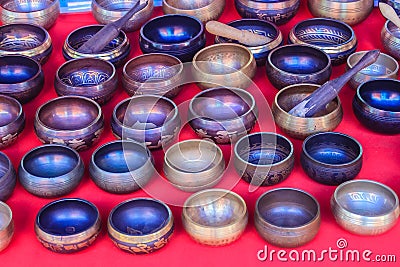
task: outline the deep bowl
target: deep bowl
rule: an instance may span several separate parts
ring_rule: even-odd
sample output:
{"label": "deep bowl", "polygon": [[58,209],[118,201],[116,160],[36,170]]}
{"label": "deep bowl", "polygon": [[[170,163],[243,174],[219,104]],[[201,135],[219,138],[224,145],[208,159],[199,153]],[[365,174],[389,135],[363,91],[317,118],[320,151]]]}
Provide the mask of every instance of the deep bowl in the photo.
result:
{"label": "deep bowl", "polygon": [[266,186],[278,184],[287,178],[293,169],[294,165],[294,149],[290,140],[283,136],[275,133],[263,132],[257,132],[243,137],[235,144],[234,151],[234,162],[235,168],[240,177],[247,182],[259,186]]}
{"label": "deep bowl", "polygon": [[400,214],[399,205],[399,201],[395,192],[387,186],[378,182],[370,180],[354,180],[343,183],[337,187],[331,199],[331,208],[337,223],[342,227],[351,233],[370,236],[382,234],[392,228],[396,223]]}
{"label": "deep bowl", "polygon": [[260,236],[266,240],[270,244],[280,247],[299,247],[311,241],[319,231],[321,218],[320,217],[320,207],[318,202],[313,196],[306,192],[295,188],[278,188],[269,191],[260,196],[256,202],[254,220],[255,226]]}
{"label": "deep bowl", "polygon": [[101,221],[99,212],[96,206],[87,200],[75,198],[65,198],[51,202],[40,209],[36,217],[35,224],[35,232],[38,239],[44,247],[52,251],[60,253],[71,253],[79,251],[88,247],[94,242],[100,232],[101,226]]}
{"label": "deep bowl", "polygon": [[117,90],[118,80],[116,71],[114,65],[107,61],[96,58],[81,58],[68,61],[61,65],[57,71],[54,82],[54,87],[58,95],[62,96],[67,95],[74,95],[86,97],[94,100],[101,105],[109,101]]}
{"label": "deep bowl", "polygon": [[145,186],[150,180],[154,173],[153,158],[151,152],[144,146],[134,141],[122,140],[117,140],[105,144],[96,149],[92,155],[89,166],[89,172],[92,179],[98,187],[107,192],[118,194],[125,194],[134,192]]}
{"label": "deep bowl", "polygon": [[400,59],[400,28],[394,25],[391,21],[387,20],[383,27],[381,31],[381,41],[382,45],[387,52],[388,54],[392,56],[398,60]]}
{"label": "deep bowl", "polygon": [[307,45],[292,44],[278,47],[270,52],[267,58],[266,67],[266,73],[269,80],[273,86],[279,90],[290,85],[305,83],[317,84],[321,85],[329,80],[332,70],[331,61],[328,55],[323,51],[317,48]]}
{"label": "deep bowl", "polygon": [[308,137],[304,141],[302,147],[301,164],[307,175],[314,180],[320,183],[328,185],[338,185],[344,182],[352,179],[356,177],[360,171],[362,166],[363,150],[361,144],[351,136],[335,132],[326,132],[322,133],[318,133]]}
{"label": "deep bowl", "polygon": [[201,22],[205,23],[212,20],[218,20],[220,16],[221,16],[225,6],[225,0],[198,0],[194,1],[186,0],[162,0],[162,7],[164,14],[183,14],[191,16],[198,18]]}
{"label": "deep bowl", "polygon": [[184,203],[182,214],[182,220],[183,226],[187,233],[196,241],[202,244],[213,246],[219,246],[226,245],[233,242],[238,239],[245,230],[248,220],[248,213],[246,204],[242,197],[235,193],[224,189],[207,189],[196,193],[190,196]]}
{"label": "deep bowl", "polygon": [[304,20],[295,25],[291,30],[289,34],[288,41],[289,43],[302,44],[307,44],[322,50],[329,55],[332,65],[338,65],[344,63],[350,54],[354,53],[358,44],[356,36],[352,28],[344,22],[335,19],[319,18],[314,18],[310,19]]}
{"label": "deep bowl", "polygon": [[6,201],[12,194],[16,185],[16,173],[12,163],[7,155],[2,152],[0,152],[0,201]]}
{"label": "deep bowl", "polygon": [[189,104],[188,119],[190,125],[197,135],[202,138],[211,139],[215,142],[225,144],[235,142],[241,137],[251,131],[255,124],[258,116],[258,111],[255,100],[252,95],[243,89],[218,87],[205,90],[199,93],[193,97]]}
{"label": "deep bowl", "polygon": [[0,202],[0,252],[4,250],[9,244],[11,242],[14,232],[14,222],[12,212],[9,206],[5,203],[1,201]]}
{"label": "deep bowl", "polygon": [[0,116],[0,150],[14,143],[23,130],[25,126],[25,114],[20,103],[15,98],[4,95],[0,95],[0,111],[1,109]]}
{"label": "deep bowl", "polygon": [[108,219],[108,232],[109,236],[115,245],[124,251],[135,254],[147,254],[159,250],[167,244],[174,230],[174,219],[170,209],[166,204],[158,200],[149,198],[135,198],[123,202],[114,207],[110,213]]}
{"label": "deep bowl", "polygon": [[140,30],[139,45],[143,53],[165,53],[175,56],[184,62],[191,61],[194,55],[205,46],[206,39],[205,34],[204,27],[201,21],[194,17],[180,14],[175,14],[171,15],[166,15],[157,17],[150,20],[143,25]]}
{"label": "deep bowl", "polygon": [[79,151],[85,150],[97,142],[103,130],[104,124],[104,120],[102,111],[99,105],[94,101],[86,97],[74,96],[62,96],[48,101],[38,108],[35,115],[34,128],[36,134],[43,143],[56,143],[66,145]]}

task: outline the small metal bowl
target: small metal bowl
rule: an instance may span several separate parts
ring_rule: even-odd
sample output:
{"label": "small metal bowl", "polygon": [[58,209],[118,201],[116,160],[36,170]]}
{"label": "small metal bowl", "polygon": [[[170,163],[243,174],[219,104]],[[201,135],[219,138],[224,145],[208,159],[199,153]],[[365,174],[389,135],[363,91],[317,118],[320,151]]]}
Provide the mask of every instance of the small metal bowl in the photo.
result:
{"label": "small metal bowl", "polygon": [[[12,163],[7,155],[2,152],[0,152],[0,201],[6,201],[10,197],[13,192],[16,185],[16,173]],[[0,250],[1,252],[1,247]]]}
{"label": "small metal bowl", "polygon": [[15,98],[4,95],[0,95],[0,111],[1,109],[0,116],[0,150],[14,143],[23,130],[25,126],[25,114],[20,103]]}
{"label": "small metal bowl", "polygon": [[40,209],[35,220],[35,232],[38,239],[46,249],[59,253],[71,253],[79,251],[88,247],[96,240],[101,228],[101,221],[99,212],[96,206],[87,200],[75,198],[66,198],[51,202]]}
{"label": "small metal bowl", "polygon": [[80,58],[65,62],[64,64],[60,66],[56,73],[54,83],[54,87],[58,95],[63,96],[75,95],[79,96],[83,96],[94,100],[101,105],[109,101],[117,90],[118,79],[114,65],[107,61],[96,58]]}
{"label": "small metal bowl", "polygon": [[225,169],[225,163],[222,151],[215,143],[204,140],[192,139],[179,142],[171,146],[166,152],[164,158],[164,165],[163,169],[166,177],[172,185],[183,191],[190,192],[195,192],[213,187],[215,185],[219,182]]}
{"label": "small metal bowl", "polygon": [[221,16],[225,6],[225,0],[198,0],[194,1],[186,0],[162,0],[162,7],[164,14],[183,14],[191,16],[198,18],[201,22],[205,23],[212,20],[218,20],[220,16]]}
{"label": "small metal bowl", "polygon": [[352,103],[353,111],[356,117],[363,125],[372,130],[377,132],[391,134],[396,134],[400,133],[400,81],[392,79],[377,79],[365,82],[358,87]]}
{"label": "small metal bowl", "polygon": [[396,223],[398,219],[400,211],[399,206],[399,199],[395,192],[387,186],[378,182],[370,180],[354,180],[343,183],[337,187],[331,199],[331,208],[337,223],[342,227],[351,233],[370,236],[382,234],[392,228]]}
{"label": "small metal bowl", "polygon": [[91,158],[89,166],[89,172],[92,179],[98,187],[107,192],[118,194],[125,194],[133,192],[142,188],[149,182],[154,173],[153,158],[151,152],[144,146],[134,141],[123,140],[117,140],[103,145],[96,149]]}
{"label": "small metal bowl", "polygon": [[1,201],[0,202],[0,252],[4,250],[9,244],[11,241],[14,234],[14,222],[12,212],[9,206],[5,203]]}
{"label": "small metal bowl", "polygon": [[358,42],[355,34],[352,28],[345,23],[335,19],[319,18],[314,18],[301,21],[294,26],[289,33],[288,42],[296,44],[306,44],[311,45],[323,51],[328,54],[332,62],[332,65],[338,65],[344,63],[349,55],[355,52]]}
{"label": "small metal bowl", "polygon": [[150,149],[155,149],[163,147],[172,141],[177,135],[181,125],[181,122],[177,106],[173,101],[165,97],[154,95],[137,95],[122,101],[118,104],[114,108],[111,120],[111,127],[114,134],[117,138],[124,139],[130,139],[144,144]]}
{"label": "small metal bowl", "polygon": [[0,4],[0,17],[3,24],[24,23],[28,23],[38,25],[47,29],[49,29],[56,21],[60,13],[60,4],[59,0],[3,0]]}
{"label": "small metal bowl", "polygon": [[310,178],[320,183],[328,185],[338,185],[356,177],[360,171],[362,166],[363,149],[360,143],[351,136],[335,132],[327,132],[323,133],[318,133],[308,137],[304,141],[302,146],[301,163],[303,169]]}
{"label": "small metal bowl", "polygon": [[123,202],[114,207],[110,213],[108,219],[108,232],[109,236],[115,245],[124,251],[135,254],[147,254],[159,250],[167,244],[174,230],[174,219],[170,209],[166,204],[158,200],[149,198],[135,198]]}
{"label": "small metal bowl", "polygon": [[289,86],[281,90],[276,94],[272,107],[272,111],[276,124],[280,127],[283,132],[292,137],[299,139],[303,139],[315,133],[322,132],[331,131],[337,127],[341,121],[343,116],[343,112],[340,100],[337,97],[328,104],[327,104],[325,109],[317,113],[315,116],[306,118],[294,116],[288,113],[291,109],[318,88],[320,85],[306,84],[298,84],[296,85]]}
{"label": "small metal bowl", "polygon": [[321,218],[320,215],[320,207],[318,202],[313,196],[306,192],[299,189],[291,188],[277,188],[266,192],[258,198],[255,208],[254,222],[256,229],[262,238],[263,238],[270,244],[280,247],[299,247],[311,241],[319,231]]}
{"label": "small metal bowl", "polygon": [[275,133],[263,132],[258,132],[243,137],[235,144],[234,151],[234,165],[237,172],[241,177],[244,180],[248,183],[259,186],[268,186],[278,184],[287,178],[293,169],[294,165],[294,152],[293,145],[290,140],[283,136]]}
{"label": "small metal bowl", "polygon": [[[227,23],[228,25],[241,30],[246,30],[260,35],[265,36],[272,40],[263,45],[255,46],[246,46],[252,53],[255,59],[258,66],[264,66],[268,55],[270,51],[279,46],[283,44],[283,37],[281,32],[278,27],[271,23],[267,21],[258,19],[240,19]],[[219,36],[215,36],[215,43],[239,43],[235,40],[229,39]]]}
{"label": "small metal bowl", "polygon": [[64,43],[62,50],[63,55],[66,60],[70,60],[76,58],[99,58],[108,61],[112,63],[117,67],[122,66],[128,58],[131,48],[129,40],[124,31],[120,31],[119,35],[110,42],[104,49],[97,53],[93,54],[81,53],[76,50],[81,46],[101,29],[104,25],[90,25],[88,26],[84,26],[75,30],[68,35]]}
{"label": "small metal bowl", "polygon": [[194,55],[205,46],[206,39],[205,34],[204,27],[201,21],[194,17],[180,14],[173,14],[156,17],[150,20],[141,27],[140,31],[139,42],[140,48],[143,53],[164,53],[175,56],[183,62],[191,61]]}
{"label": "small metal bowl", "polygon": [[30,57],[42,64],[44,64],[48,59],[52,51],[52,40],[48,32],[42,27],[36,25],[19,23],[20,24],[16,24],[4,25],[0,27],[0,56],[7,55],[21,55]]}
{"label": "small metal bowl", "polygon": [[183,70],[184,68],[182,62],[177,58],[167,54],[155,53],[151,53],[138,56],[128,61],[123,67],[122,80],[122,84],[126,92],[131,96],[138,94],[145,94],[162,95],[169,98],[173,98],[178,95],[182,88],[181,85],[183,78]]}
{"label": "small metal bowl", "polygon": [[294,17],[297,13],[299,9],[300,4],[300,0],[235,0],[234,2],[237,11],[241,17],[246,18],[256,18],[266,20],[271,22],[277,25],[281,25],[286,23]]}
{"label": "small metal bowl", "polygon": [[199,137],[213,140],[214,142],[224,144],[235,142],[244,135],[251,131],[255,124],[258,116],[258,111],[255,100],[252,95],[243,89],[218,87],[205,90],[199,93],[193,97],[189,104],[188,119],[190,125]]}
{"label": "small metal bowl", "polygon": [[255,59],[251,51],[247,48],[241,45],[232,43],[221,43],[208,46],[198,52],[193,58],[193,74],[194,80],[198,82],[198,86],[202,89],[212,88],[217,86],[221,86],[241,88],[245,89],[252,83],[252,79],[255,75],[256,71],[256,64]]}
{"label": "small metal bowl", "polygon": [[40,197],[49,198],[54,198],[69,194],[71,192],[79,185],[84,173],[84,165],[78,153],[73,149],[63,145],[54,144],[50,144],[37,147],[27,152],[21,160],[18,171],[19,181],[26,190],[32,194]]}
{"label": "small metal bowl", "polygon": [[387,52],[388,54],[392,56],[398,60],[400,60],[400,29],[391,22],[388,19],[384,25],[381,31],[381,41],[382,45]]}
{"label": "small metal bowl", "polygon": [[78,151],[87,149],[98,141],[104,127],[104,120],[102,111],[99,105],[94,101],[88,98],[77,96],[63,96],[48,101],[38,108],[35,116],[34,127],[35,132],[39,139],[44,143],[56,143],[66,145]]}
{"label": "small metal bowl", "polygon": [[273,86],[279,90],[290,85],[305,83],[318,84],[322,85],[324,83],[329,80],[332,70],[331,61],[328,55],[320,49],[307,45],[292,44],[279,47],[276,48],[269,53],[266,64],[266,73],[269,80]]}
{"label": "small metal bowl", "polygon": [[13,97],[23,104],[28,102],[37,96],[41,91],[44,85],[44,75],[41,66],[38,62],[31,58],[20,55],[9,55],[0,57],[0,93],[6,95]]}
{"label": "small metal bowl", "polygon": [[219,246],[226,245],[233,242],[238,239],[245,230],[248,220],[248,213],[246,204],[242,197],[235,193],[224,189],[207,189],[196,193],[190,196],[184,203],[182,214],[182,224],[187,233],[196,241],[202,244],[213,246]]}

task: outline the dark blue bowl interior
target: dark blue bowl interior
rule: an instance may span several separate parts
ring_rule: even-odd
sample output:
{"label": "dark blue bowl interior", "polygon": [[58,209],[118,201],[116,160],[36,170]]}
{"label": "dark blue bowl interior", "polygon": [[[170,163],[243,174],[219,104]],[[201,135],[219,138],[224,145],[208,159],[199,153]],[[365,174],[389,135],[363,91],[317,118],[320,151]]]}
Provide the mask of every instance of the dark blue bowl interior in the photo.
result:
{"label": "dark blue bowl interior", "polygon": [[99,215],[98,211],[94,206],[83,200],[65,199],[51,203],[43,208],[38,214],[37,221],[38,226],[45,232],[53,235],[66,236],[77,234],[87,230],[94,225]]}
{"label": "dark blue bowl interior", "polygon": [[10,84],[21,83],[27,81],[32,78],[40,72],[40,66],[33,60],[25,57],[19,56],[5,56],[0,58],[0,84]]}
{"label": "dark blue bowl interior", "polygon": [[386,80],[383,79],[379,80],[375,80],[367,82],[361,85],[358,91],[359,96],[369,105],[377,109],[386,111],[395,112],[400,112],[400,82],[393,80]]}
{"label": "dark blue bowl interior", "polygon": [[44,30],[37,26],[32,25],[28,24],[14,24],[10,25],[5,25],[0,28],[0,50],[9,51],[19,51],[30,50],[40,46],[46,39],[46,34]]}
{"label": "dark blue bowl interior", "polygon": [[7,125],[17,119],[21,112],[20,107],[16,100],[12,99],[12,98],[0,96],[0,127]]}
{"label": "dark blue bowl interior", "polygon": [[170,219],[168,210],[164,205],[156,201],[147,199],[134,199],[117,206],[110,216],[110,222],[115,229],[123,234],[135,236],[141,236],[151,234],[156,232],[163,228],[167,224]]}

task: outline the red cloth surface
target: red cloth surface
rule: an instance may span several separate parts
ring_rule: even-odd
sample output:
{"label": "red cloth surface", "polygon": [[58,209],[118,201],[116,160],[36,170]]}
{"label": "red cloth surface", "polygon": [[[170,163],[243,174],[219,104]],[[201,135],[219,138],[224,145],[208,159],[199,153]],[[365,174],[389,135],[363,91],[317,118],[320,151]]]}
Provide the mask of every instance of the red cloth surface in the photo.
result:
{"label": "red cloth surface", "polygon": [[[391,231],[379,236],[372,237],[358,236],[347,232],[337,225],[331,212],[329,200],[336,187],[318,184],[306,176],[300,165],[300,157],[302,141],[290,138],[294,145],[295,153],[295,167],[288,179],[274,187],[263,187],[253,192],[249,192],[248,184],[239,179],[232,167],[225,173],[223,180],[236,179],[237,183],[232,189],[245,199],[249,212],[249,223],[241,238],[228,246],[220,247],[208,247],[194,242],[184,230],[181,221],[181,207],[170,205],[175,219],[175,231],[168,245],[157,252],[149,255],[132,255],[119,250],[107,236],[106,223],[110,210],[120,202],[130,198],[149,195],[142,190],[126,195],[114,195],[103,191],[96,186],[89,177],[87,168],[91,154],[99,145],[114,140],[110,126],[110,116],[115,105],[127,96],[120,84],[118,91],[112,100],[102,107],[105,117],[105,130],[98,144],[86,151],[80,153],[86,167],[85,175],[79,186],[71,193],[64,197],[77,197],[86,199],[94,203],[100,211],[103,224],[102,231],[97,240],[92,246],[78,253],[67,255],[57,254],[46,249],[37,241],[34,231],[34,222],[38,209],[53,200],[40,198],[29,194],[18,181],[15,191],[7,202],[13,211],[15,223],[15,233],[12,241],[8,248],[0,253],[0,266],[143,266],[271,266],[288,265],[279,261],[275,256],[272,262],[268,259],[264,262],[257,260],[257,252],[267,244],[269,250],[277,248],[266,243],[256,232],[253,219],[255,202],[262,193],[277,187],[293,187],[303,189],[315,196],[320,203],[322,218],[320,230],[314,241],[296,250],[314,249],[318,252],[325,249],[337,249],[337,239],[344,238],[348,243],[347,249],[363,251],[368,249],[372,251],[371,260],[377,255],[395,255],[400,262],[400,246],[398,242],[400,235],[400,224],[396,225]],[[400,143],[399,136],[382,135],[369,131],[356,120],[351,107],[354,90],[346,86],[340,94],[344,112],[343,120],[336,130],[353,136],[362,144],[364,151],[364,160],[362,169],[357,178],[372,179],[386,184],[400,194],[399,171],[400,159],[398,150]],[[43,67],[45,74],[45,87],[37,98],[23,106],[26,116],[26,127],[16,143],[3,150],[11,159],[16,169],[24,153],[41,144],[33,130],[34,115],[37,108],[46,101],[57,96],[53,84],[55,72],[64,61],[61,51],[62,45],[68,34],[79,26],[97,24],[91,13],[60,15],[56,23],[49,31],[53,41],[54,49],[49,61]],[[385,20],[375,7],[368,19],[353,28],[359,41],[357,51],[381,48],[380,32]],[[269,82],[265,73],[265,67],[259,67],[254,82],[259,86],[270,106],[277,91]],[[299,13],[288,23],[280,27],[286,41],[289,30],[299,21],[312,17],[306,5],[306,1],[302,1]],[[191,99],[199,90],[196,85],[186,85],[179,96],[173,100],[179,104]],[[228,1],[220,21],[225,22],[240,18],[231,0]],[[128,34],[132,45],[131,58],[141,54],[138,43],[138,31]],[[360,263],[329,260],[327,255],[322,262],[326,267],[338,263],[344,266],[355,266]],[[161,173],[164,151],[153,151],[157,170]],[[198,138],[186,124],[180,135],[180,139]],[[165,197],[175,193],[181,200],[189,196],[172,189],[162,191]],[[223,148],[227,164],[231,157],[231,146],[224,144]],[[333,68],[333,79],[344,72],[344,64]],[[161,8],[156,8],[153,16],[163,15]],[[267,107],[259,107],[260,113],[269,112]],[[213,44],[213,36],[208,35],[208,44]],[[222,182],[218,187],[225,187],[228,183]],[[157,181],[153,181],[150,185],[154,189]],[[312,264],[305,261],[305,267]],[[392,263],[388,266],[397,266]],[[117,71],[121,74],[121,68]],[[253,132],[260,128],[256,127]]]}

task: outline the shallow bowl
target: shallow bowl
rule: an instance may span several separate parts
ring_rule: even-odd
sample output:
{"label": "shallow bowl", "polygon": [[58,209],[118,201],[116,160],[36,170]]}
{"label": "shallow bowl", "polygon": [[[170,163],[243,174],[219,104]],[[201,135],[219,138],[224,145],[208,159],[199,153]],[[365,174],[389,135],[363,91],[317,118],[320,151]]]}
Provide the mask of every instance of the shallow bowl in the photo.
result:
{"label": "shallow bowl", "polygon": [[384,25],[381,31],[381,41],[382,45],[387,53],[392,56],[398,60],[400,59],[400,29],[391,22],[388,19]]}
{"label": "shallow bowl", "polygon": [[8,246],[11,241],[14,234],[14,222],[12,212],[9,206],[5,203],[1,201],[0,202],[0,252],[4,250]]}
{"label": "shallow bowl", "polygon": [[191,16],[198,18],[201,22],[205,23],[212,20],[218,20],[220,16],[221,16],[225,6],[225,0],[198,0],[194,1],[186,0],[162,0],[162,7],[164,14],[183,14]]}
{"label": "shallow bowl", "polygon": [[25,114],[20,103],[15,98],[4,95],[0,95],[0,111],[1,109],[0,118],[0,150],[14,143],[23,130],[25,126]]}
{"label": "shallow bowl", "polygon": [[12,194],[16,185],[16,173],[12,163],[7,155],[2,152],[0,152],[0,201],[6,201]]}

